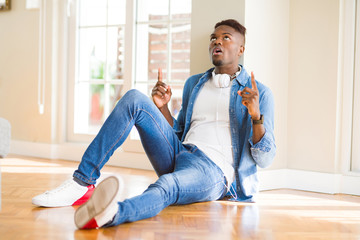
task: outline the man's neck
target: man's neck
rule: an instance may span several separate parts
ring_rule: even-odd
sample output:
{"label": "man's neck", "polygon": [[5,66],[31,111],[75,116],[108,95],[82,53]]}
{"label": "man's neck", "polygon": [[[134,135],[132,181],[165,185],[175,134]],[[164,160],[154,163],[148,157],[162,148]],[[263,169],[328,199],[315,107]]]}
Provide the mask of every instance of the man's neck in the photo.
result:
{"label": "man's neck", "polygon": [[239,66],[237,65],[232,66],[228,67],[224,66],[215,66],[215,73],[218,74],[227,74],[231,76],[232,75],[239,71]]}

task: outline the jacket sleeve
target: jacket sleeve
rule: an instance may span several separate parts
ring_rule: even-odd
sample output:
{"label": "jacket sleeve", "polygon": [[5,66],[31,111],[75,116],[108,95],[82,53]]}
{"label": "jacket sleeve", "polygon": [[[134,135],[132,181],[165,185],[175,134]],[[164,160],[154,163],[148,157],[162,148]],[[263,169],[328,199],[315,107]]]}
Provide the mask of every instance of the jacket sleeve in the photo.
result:
{"label": "jacket sleeve", "polygon": [[264,168],[270,166],[273,161],[276,152],[276,148],[274,134],[274,99],[272,93],[270,89],[266,88],[259,100],[260,102],[260,111],[264,118],[265,133],[261,140],[255,144],[253,143],[252,138],[252,133],[249,139],[250,147],[251,154],[254,160],[259,167]]}
{"label": "jacket sleeve", "polygon": [[189,83],[189,78],[185,83],[183,90],[181,108],[177,117],[177,119],[176,120],[173,116],[173,129],[178,137],[181,142],[183,136],[185,125],[185,120],[187,107],[190,95],[190,91],[191,87]]}
{"label": "jacket sleeve", "polygon": [[173,130],[174,130],[176,134],[180,141],[182,138],[184,128],[184,124],[183,117],[182,109],[181,109],[178,115],[177,119],[176,120],[173,116]]}

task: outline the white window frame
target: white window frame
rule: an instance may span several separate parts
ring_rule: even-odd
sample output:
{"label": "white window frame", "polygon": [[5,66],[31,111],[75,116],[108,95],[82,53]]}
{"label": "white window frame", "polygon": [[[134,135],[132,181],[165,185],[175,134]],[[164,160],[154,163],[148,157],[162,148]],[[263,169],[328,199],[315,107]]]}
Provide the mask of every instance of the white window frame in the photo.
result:
{"label": "white window frame", "polygon": [[360,177],[360,173],[356,171],[356,164],[360,162],[360,160],[356,160],[356,146],[358,146],[356,133],[358,126],[356,126],[357,114],[358,114],[356,108],[360,107],[355,102],[355,82],[360,83],[359,75],[360,71],[359,66],[355,65],[357,60],[359,63],[359,52],[355,53],[356,49],[356,38],[359,42],[360,38],[356,36],[356,10],[359,6],[360,0],[341,0],[340,5],[339,48],[338,61],[337,112],[336,143],[336,158],[335,163],[339,168],[339,172],[344,175]]}
{"label": "white window frame", "polygon": [[355,0],[355,7],[356,15],[355,13],[354,40],[354,61],[353,84],[353,106],[352,129],[352,146],[351,164],[350,169],[352,172],[356,172],[360,173],[360,113],[360,0]]}

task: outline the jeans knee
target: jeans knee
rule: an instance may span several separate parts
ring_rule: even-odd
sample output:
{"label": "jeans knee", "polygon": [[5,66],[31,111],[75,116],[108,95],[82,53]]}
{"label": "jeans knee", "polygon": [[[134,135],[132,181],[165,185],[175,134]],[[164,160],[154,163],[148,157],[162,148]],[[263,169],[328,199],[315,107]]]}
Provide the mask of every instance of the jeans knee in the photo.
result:
{"label": "jeans knee", "polygon": [[129,101],[129,100],[133,102],[142,101],[145,99],[147,100],[149,99],[148,96],[147,96],[138,90],[136,89],[132,89],[128,91],[127,91],[123,97],[124,99]]}
{"label": "jeans knee", "polygon": [[132,89],[128,91],[127,91],[123,97],[120,100],[116,106],[116,108],[126,106],[130,107],[144,105],[142,104],[151,102],[148,96],[147,96],[138,90],[136,89]]}

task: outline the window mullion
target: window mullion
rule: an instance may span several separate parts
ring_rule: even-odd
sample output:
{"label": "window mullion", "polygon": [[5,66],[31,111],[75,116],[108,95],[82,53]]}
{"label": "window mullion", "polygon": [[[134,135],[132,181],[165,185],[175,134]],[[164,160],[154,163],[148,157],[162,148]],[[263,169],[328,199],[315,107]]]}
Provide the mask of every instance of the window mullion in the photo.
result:
{"label": "window mullion", "polygon": [[109,19],[108,13],[109,15],[108,11],[109,9],[108,0],[106,2],[106,22],[105,31],[106,33],[105,38],[105,42],[106,46],[104,70],[104,77],[103,75],[104,81],[104,96],[103,94],[104,100],[103,98],[104,106],[104,118],[109,115],[109,108],[110,110],[109,104],[110,106],[109,99],[109,92],[110,94],[109,87],[108,79],[109,77],[108,71],[109,69],[108,62],[109,42],[109,36],[108,17]]}
{"label": "window mullion", "polygon": [[133,47],[134,41],[136,38],[136,29],[135,31],[136,26],[134,22],[136,18],[135,10],[134,7],[136,8],[137,1],[130,0],[126,0],[126,17],[124,29],[125,33],[124,46],[125,51],[124,62],[124,67],[123,84],[124,82],[123,91],[126,91],[130,89],[131,89],[133,83],[133,79],[135,79],[135,66],[134,68],[135,63],[134,58],[135,52],[133,51]]}
{"label": "window mullion", "polygon": [[171,0],[169,0],[169,11],[168,9],[169,15],[167,19],[167,26],[168,34],[167,39],[168,43],[167,47],[167,63],[168,61],[167,68],[167,80],[169,84],[171,81],[171,72],[172,58],[171,54],[172,44],[171,27],[172,14],[171,7]]}

